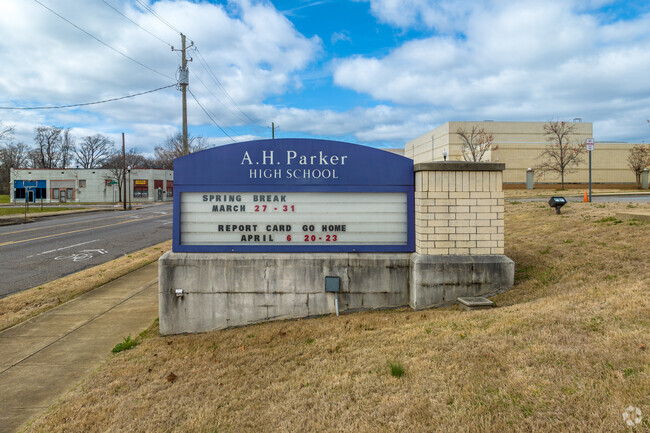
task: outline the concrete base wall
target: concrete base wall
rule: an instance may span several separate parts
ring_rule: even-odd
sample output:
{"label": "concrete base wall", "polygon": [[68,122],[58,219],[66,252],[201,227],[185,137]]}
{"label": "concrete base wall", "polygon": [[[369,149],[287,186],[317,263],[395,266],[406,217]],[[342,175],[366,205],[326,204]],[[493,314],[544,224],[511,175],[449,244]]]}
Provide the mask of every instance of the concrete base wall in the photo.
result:
{"label": "concrete base wall", "polygon": [[[505,290],[513,285],[515,264],[505,256],[424,256],[414,253],[375,254],[371,253],[267,254],[234,254],[180,253],[168,252],[159,259],[159,299],[160,333],[164,335],[202,332],[265,321],[306,317],[335,313],[334,294],[325,292],[325,276],[340,276],[339,311],[349,311],[399,307],[409,305],[416,310],[453,302],[457,297],[482,295]],[[175,295],[178,288],[183,291],[182,296]]]}
{"label": "concrete base wall", "polygon": [[[168,252],[159,259],[159,302],[161,334],[194,333],[276,319],[288,319],[329,314],[335,312],[334,293],[325,293],[325,276],[340,277],[339,310],[344,311],[395,307],[408,305],[408,290],[410,254],[359,254],[355,253],[309,254],[240,254],[176,253]],[[176,296],[175,289],[183,289],[183,297]]]}
{"label": "concrete base wall", "polygon": [[470,255],[442,256],[413,254],[411,258],[411,274],[409,304],[411,308],[416,310],[453,303],[459,297],[487,296],[502,292],[514,286],[514,274],[515,266],[513,261],[504,255]]}

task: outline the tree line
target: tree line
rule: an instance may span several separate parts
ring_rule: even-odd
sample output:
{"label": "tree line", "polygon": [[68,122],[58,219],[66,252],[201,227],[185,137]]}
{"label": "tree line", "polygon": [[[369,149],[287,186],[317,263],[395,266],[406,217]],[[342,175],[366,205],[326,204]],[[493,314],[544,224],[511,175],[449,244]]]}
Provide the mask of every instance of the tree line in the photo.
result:
{"label": "tree line", "polygon": [[[7,194],[10,180],[10,169],[16,168],[53,169],[80,168],[88,169],[101,168],[109,169],[121,187],[123,160],[121,146],[116,146],[115,142],[103,134],[97,134],[80,137],[73,135],[71,130],[53,126],[39,126],[34,129],[33,145],[15,141],[15,128],[0,121],[0,194]],[[152,167],[173,170],[173,160],[182,154],[182,133],[171,134],[161,145],[154,147],[154,157],[148,157],[142,154],[135,148],[131,148],[123,155],[127,166],[142,168]],[[204,137],[188,137],[191,153],[208,147]]]}

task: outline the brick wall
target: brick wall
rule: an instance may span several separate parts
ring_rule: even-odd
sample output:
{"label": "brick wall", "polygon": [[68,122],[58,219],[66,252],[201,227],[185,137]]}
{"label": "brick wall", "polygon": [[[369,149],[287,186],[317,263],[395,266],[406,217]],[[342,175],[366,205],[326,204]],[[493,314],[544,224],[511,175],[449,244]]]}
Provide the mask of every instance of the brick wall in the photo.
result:
{"label": "brick wall", "polygon": [[504,199],[502,187],[504,164],[491,163],[443,162],[415,164],[415,226],[416,252],[425,255],[504,255]]}

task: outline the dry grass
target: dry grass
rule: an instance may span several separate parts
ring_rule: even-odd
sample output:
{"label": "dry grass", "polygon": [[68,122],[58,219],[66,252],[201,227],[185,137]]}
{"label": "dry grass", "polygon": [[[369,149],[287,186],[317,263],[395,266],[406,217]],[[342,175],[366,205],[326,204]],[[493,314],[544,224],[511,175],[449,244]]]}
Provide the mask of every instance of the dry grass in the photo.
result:
{"label": "dry grass", "polygon": [[[630,405],[639,407],[647,417],[634,431],[650,431],[650,315],[648,249],[650,223],[616,220],[616,211],[631,210],[625,205],[568,204],[559,217],[545,203],[506,204],[506,253],[517,263],[516,284],[511,291],[494,298],[500,308],[466,313],[455,307],[417,312],[404,309],[270,323],[198,335],[157,337],[155,324],[140,346],[115,356],[26,430],[30,432],[146,432],[331,432],[627,432],[621,413]],[[392,377],[390,364],[403,366],[404,376]]]}
{"label": "dry grass", "polygon": [[159,244],[133,253],[91,268],[75,273],[54,281],[0,299],[0,330],[5,329],[61,304],[73,298],[109,282],[156,260],[165,252],[171,250],[171,240]]}

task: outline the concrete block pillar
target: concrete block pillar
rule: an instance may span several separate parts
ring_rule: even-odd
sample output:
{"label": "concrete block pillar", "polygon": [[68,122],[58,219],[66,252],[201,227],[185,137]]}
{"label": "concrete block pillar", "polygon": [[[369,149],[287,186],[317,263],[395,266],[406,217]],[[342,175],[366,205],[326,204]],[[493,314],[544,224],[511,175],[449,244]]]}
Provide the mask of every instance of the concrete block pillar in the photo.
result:
{"label": "concrete block pillar", "polygon": [[649,171],[646,167],[642,173],[641,178],[641,185],[642,189],[649,189]]}
{"label": "concrete block pillar", "polygon": [[531,168],[529,168],[526,173],[526,189],[534,189],[534,170]]}
{"label": "concrete block pillar", "polygon": [[416,249],[411,261],[410,306],[417,309],[454,302],[457,297],[487,295],[507,290],[514,284],[514,263],[504,255],[504,198],[502,186],[505,163],[476,163],[451,161],[418,164],[414,165],[415,177],[415,233]]}
{"label": "concrete block pillar", "polygon": [[445,162],[415,164],[415,227],[416,253],[428,255],[500,255],[504,253],[504,198],[502,186],[505,164],[497,163],[476,163],[451,161]]}

